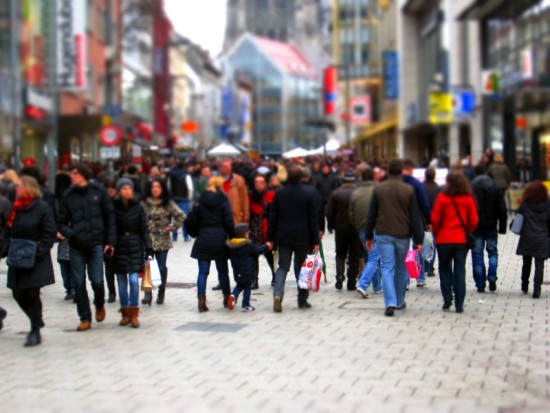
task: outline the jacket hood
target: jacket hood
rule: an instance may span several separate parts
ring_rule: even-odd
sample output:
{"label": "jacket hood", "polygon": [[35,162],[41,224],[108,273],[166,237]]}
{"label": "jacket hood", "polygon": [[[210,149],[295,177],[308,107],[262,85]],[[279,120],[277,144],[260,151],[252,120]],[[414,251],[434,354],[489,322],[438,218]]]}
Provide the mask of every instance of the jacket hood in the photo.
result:
{"label": "jacket hood", "polygon": [[487,189],[493,186],[494,182],[489,176],[485,175],[480,175],[475,178],[472,182],[473,185],[479,188],[483,189]]}
{"label": "jacket hood", "polygon": [[222,206],[224,202],[225,202],[227,198],[225,194],[221,192],[214,192],[207,190],[201,195],[200,204],[208,209],[216,209]]}
{"label": "jacket hood", "polygon": [[233,238],[231,239],[226,241],[226,246],[230,249],[235,250],[233,249],[238,249],[247,245],[251,244],[251,240],[246,238]]}

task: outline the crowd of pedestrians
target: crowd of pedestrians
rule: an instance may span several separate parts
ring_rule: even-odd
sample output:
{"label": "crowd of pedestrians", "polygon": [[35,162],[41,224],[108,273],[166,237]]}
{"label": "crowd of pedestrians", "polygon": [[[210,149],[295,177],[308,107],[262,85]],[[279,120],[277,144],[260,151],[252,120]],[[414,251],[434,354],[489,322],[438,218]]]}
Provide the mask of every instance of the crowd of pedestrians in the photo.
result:
{"label": "crowd of pedestrians", "polygon": [[[44,327],[40,289],[55,282],[50,249],[57,243],[57,259],[65,291],[65,299],[76,303],[79,332],[91,329],[93,319],[100,324],[106,318],[106,302],[120,301],[121,326],[139,327],[140,279],[148,261],[156,264],[161,275],[155,304],[165,303],[168,278],[167,258],[181,230],[184,242],[193,241],[191,257],[197,260],[197,299],[199,312],[208,312],[207,281],[213,261],[218,275],[215,290],[222,290],[222,306],[233,311],[240,298],[243,312],[255,311],[249,298],[263,276],[269,277],[273,291],[273,312],[282,313],[287,273],[292,269],[297,282],[297,307],[310,309],[309,290],[298,283],[301,268],[308,254],[329,254],[322,244],[325,230],[335,233],[336,268],[325,268],[334,277],[336,290],[356,291],[363,298],[369,298],[371,283],[373,294],[383,294],[386,317],[406,308],[406,294],[412,285],[404,260],[411,249],[418,251],[420,271],[415,288],[425,288],[426,278],[436,276],[436,258],[444,311],[464,312],[466,289],[466,259],[471,250],[474,283],[479,294],[497,291],[498,271],[498,234],[506,234],[509,216],[504,198],[510,183],[510,174],[500,155],[490,155],[473,168],[470,159],[450,169],[444,185],[437,185],[435,168],[426,167],[424,183],[413,176],[415,165],[409,160],[393,160],[386,164],[365,163],[342,158],[321,158],[293,161],[268,162],[257,160],[160,161],[147,167],[109,163],[103,171],[96,165],[75,164],[57,174],[54,194],[37,166],[25,166],[21,171],[5,170],[0,180],[0,216],[2,252],[8,266],[7,285],[21,309],[29,317],[31,328],[24,345],[32,347],[41,343],[40,329]],[[517,254],[523,257],[520,289],[527,294],[533,259],[535,270],[532,298],[540,298],[545,261],[550,256],[550,206],[547,188],[538,180],[527,187],[516,219],[521,219]],[[259,256],[265,256],[270,274],[260,274]],[[151,306],[154,299],[152,292],[145,292],[140,304]],[[85,283],[88,278],[92,286],[94,313]],[[7,314],[0,306],[0,330]],[[425,249],[436,250],[426,259]],[[230,269],[235,287],[231,288]]]}

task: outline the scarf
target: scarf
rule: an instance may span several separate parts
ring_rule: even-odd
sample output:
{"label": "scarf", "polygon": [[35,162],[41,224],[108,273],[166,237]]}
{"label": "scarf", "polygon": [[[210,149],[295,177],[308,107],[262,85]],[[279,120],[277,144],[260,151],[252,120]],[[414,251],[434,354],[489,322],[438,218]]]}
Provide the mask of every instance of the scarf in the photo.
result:
{"label": "scarf", "polygon": [[27,195],[26,196],[22,196],[20,197],[14,202],[12,211],[9,218],[7,225],[10,228],[12,228],[15,220],[18,213],[23,210],[31,204],[35,199],[35,198]]}

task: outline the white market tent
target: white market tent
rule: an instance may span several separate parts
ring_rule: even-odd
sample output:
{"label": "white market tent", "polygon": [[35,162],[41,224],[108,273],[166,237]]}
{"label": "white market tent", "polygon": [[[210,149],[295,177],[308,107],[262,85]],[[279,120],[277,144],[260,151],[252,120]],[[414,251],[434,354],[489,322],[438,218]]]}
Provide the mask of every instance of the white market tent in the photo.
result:
{"label": "white market tent", "polygon": [[302,148],[299,147],[294,149],[287,152],[283,153],[283,157],[288,159],[292,158],[303,157],[309,156],[310,152]]}
{"label": "white market tent", "polygon": [[208,155],[211,156],[237,156],[241,154],[241,152],[233,146],[229,144],[225,143],[223,143],[219,145],[208,151]]}
{"label": "white market tent", "polygon": [[331,139],[324,144],[326,145],[321,146],[318,148],[311,151],[310,150],[310,154],[323,155],[321,154],[333,155],[337,154],[341,144],[337,139]]}

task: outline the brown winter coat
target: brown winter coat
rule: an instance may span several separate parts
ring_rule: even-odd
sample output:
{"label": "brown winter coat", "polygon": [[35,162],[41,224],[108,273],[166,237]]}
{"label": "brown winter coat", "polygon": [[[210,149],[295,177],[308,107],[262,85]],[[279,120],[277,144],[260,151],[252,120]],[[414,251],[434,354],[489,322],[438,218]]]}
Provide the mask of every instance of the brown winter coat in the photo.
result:
{"label": "brown winter coat", "polygon": [[161,202],[149,197],[142,203],[145,210],[149,232],[151,238],[154,251],[165,251],[171,249],[173,246],[171,233],[167,233],[165,230],[168,226],[172,227],[173,231],[177,231],[182,225],[186,217],[183,211],[171,200],[165,207]]}
{"label": "brown winter coat", "polygon": [[235,224],[242,223],[250,223],[250,214],[249,195],[246,183],[243,177],[237,174],[233,173],[231,179],[229,191],[226,193],[229,199],[232,209]]}

